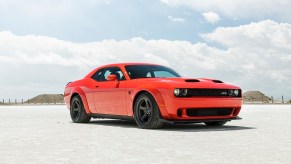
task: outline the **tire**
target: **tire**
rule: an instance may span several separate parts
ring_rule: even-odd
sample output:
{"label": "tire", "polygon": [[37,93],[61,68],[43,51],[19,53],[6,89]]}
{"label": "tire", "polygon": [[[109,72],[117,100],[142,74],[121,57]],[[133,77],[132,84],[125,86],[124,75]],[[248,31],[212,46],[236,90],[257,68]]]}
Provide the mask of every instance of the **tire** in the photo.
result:
{"label": "tire", "polygon": [[211,122],[204,122],[204,124],[206,124],[208,126],[222,126],[226,123],[228,122],[226,121],[213,121]]}
{"label": "tire", "polygon": [[158,106],[155,100],[152,95],[146,92],[138,96],[138,97],[135,102],[134,107],[134,118],[139,128],[148,129],[155,129],[160,128],[164,125],[163,124],[160,120],[160,114]]}
{"label": "tire", "polygon": [[70,112],[71,118],[74,123],[88,123],[90,121],[91,117],[86,114],[83,103],[79,95],[72,97],[70,108]]}

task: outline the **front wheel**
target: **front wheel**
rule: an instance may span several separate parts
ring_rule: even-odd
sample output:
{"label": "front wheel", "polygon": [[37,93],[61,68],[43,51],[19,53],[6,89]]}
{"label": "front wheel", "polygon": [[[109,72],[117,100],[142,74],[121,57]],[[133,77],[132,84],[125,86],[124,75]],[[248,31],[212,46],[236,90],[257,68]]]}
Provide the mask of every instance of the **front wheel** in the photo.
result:
{"label": "front wheel", "polygon": [[211,122],[204,122],[204,124],[206,124],[208,126],[222,126],[228,121],[213,121]]}
{"label": "front wheel", "polygon": [[75,123],[88,123],[90,121],[91,117],[86,114],[83,103],[80,97],[81,96],[74,96],[71,101],[70,109],[70,113],[72,121]]}
{"label": "front wheel", "polygon": [[134,118],[137,124],[140,128],[151,129],[155,129],[160,128],[164,125],[163,124],[160,120],[159,108],[155,100],[151,94],[147,93],[142,93],[136,100],[134,106]]}

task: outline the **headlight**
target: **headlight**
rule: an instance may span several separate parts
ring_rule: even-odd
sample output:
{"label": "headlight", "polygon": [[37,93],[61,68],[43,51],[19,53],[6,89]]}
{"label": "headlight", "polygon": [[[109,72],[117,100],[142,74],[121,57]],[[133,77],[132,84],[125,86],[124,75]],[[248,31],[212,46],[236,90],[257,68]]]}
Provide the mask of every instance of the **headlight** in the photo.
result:
{"label": "headlight", "polygon": [[179,96],[180,93],[180,89],[176,89],[175,88],[174,93],[175,96]]}
{"label": "headlight", "polygon": [[188,89],[182,89],[182,94],[183,96],[187,96],[188,92]]}
{"label": "headlight", "polygon": [[228,90],[229,97],[230,96],[232,96],[234,91],[232,90]]}
{"label": "headlight", "polygon": [[234,90],[234,95],[237,96],[239,95],[239,90],[235,89],[237,90]]}
{"label": "headlight", "polygon": [[177,89],[174,89],[174,95],[177,97],[187,97],[188,95],[188,89],[184,89],[183,87],[183,89],[179,88],[175,88]]}

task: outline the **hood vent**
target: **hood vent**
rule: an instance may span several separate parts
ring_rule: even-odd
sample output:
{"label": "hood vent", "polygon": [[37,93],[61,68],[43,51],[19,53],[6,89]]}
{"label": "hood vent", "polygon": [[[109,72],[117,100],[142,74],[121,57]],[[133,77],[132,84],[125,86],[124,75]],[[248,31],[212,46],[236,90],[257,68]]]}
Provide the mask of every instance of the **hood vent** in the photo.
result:
{"label": "hood vent", "polygon": [[224,83],[222,81],[218,80],[211,80],[215,83]]}
{"label": "hood vent", "polygon": [[195,79],[186,79],[185,82],[201,82],[199,80]]}

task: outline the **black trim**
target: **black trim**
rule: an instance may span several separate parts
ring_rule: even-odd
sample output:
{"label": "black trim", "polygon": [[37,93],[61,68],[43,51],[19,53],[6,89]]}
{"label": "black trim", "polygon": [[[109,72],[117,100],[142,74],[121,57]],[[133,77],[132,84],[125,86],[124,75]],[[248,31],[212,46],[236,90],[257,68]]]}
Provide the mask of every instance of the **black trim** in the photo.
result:
{"label": "black trim", "polygon": [[185,82],[201,82],[199,80],[195,79],[186,79]]}
{"label": "black trim", "polygon": [[96,118],[103,118],[118,119],[129,120],[133,120],[135,119],[131,116],[119,115],[103,114],[91,114],[91,117]]}
{"label": "black trim", "polygon": [[[176,88],[181,90],[179,95],[174,95],[177,97],[215,97],[228,98],[232,97],[233,98],[241,98],[242,96],[242,94],[241,89],[221,89],[203,88]],[[234,90],[238,90],[238,95],[236,95],[234,94]],[[183,92],[186,92],[186,94],[183,94]]]}
{"label": "black trim", "polygon": [[170,123],[197,123],[206,122],[221,121],[228,121],[237,120],[241,120],[242,118],[238,116],[233,118],[219,119],[201,119],[185,120],[173,120],[159,119],[163,122]]}
{"label": "black trim", "polygon": [[228,116],[232,113],[233,109],[234,108],[186,108],[186,112],[187,116],[191,117],[204,116]]}
{"label": "black trim", "polygon": [[217,83],[224,83],[222,81],[218,80],[212,80],[212,82]]}

